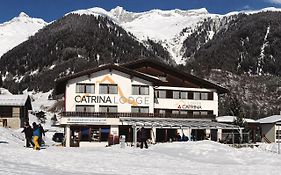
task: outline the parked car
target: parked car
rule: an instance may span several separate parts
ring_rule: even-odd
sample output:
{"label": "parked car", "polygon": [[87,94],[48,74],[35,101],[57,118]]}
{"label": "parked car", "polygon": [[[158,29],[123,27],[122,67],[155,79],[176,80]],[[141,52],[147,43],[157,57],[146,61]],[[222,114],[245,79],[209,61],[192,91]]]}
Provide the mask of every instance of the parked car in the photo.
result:
{"label": "parked car", "polygon": [[54,134],[52,138],[53,141],[58,142],[63,142],[64,138],[64,133],[58,133],[58,132]]}

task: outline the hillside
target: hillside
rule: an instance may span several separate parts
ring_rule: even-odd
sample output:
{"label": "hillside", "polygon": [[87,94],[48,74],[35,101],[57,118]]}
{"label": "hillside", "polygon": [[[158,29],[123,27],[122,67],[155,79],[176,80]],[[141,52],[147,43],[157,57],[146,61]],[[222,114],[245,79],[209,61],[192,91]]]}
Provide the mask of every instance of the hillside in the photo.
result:
{"label": "hillside", "polygon": [[[237,14],[233,16],[221,18],[220,20],[209,18],[199,25],[198,29],[185,40],[183,48],[186,61],[185,69],[224,86],[230,90],[231,94],[222,98],[224,105],[220,110],[223,115],[227,114],[227,101],[231,97],[238,98],[240,103],[243,108],[244,113],[247,117],[258,118],[279,113],[280,109],[280,98],[281,94],[280,90],[281,80],[281,53],[280,49],[281,43],[281,13],[269,11],[260,13],[246,14]],[[213,36],[210,40],[210,32]]]}
{"label": "hillside", "polygon": [[53,88],[55,78],[83,70],[103,64],[112,62],[121,63],[137,59],[144,58],[159,59],[163,61],[172,63],[168,52],[156,43],[152,41],[148,41],[144,44],[139,42],[128,32],[105,17],[100,16],[69,14],[47,26],[24,42],[2,56],[0,60],[0,68],[4,86],[12,92],[16,93],[27,88],[37,90],[48,91]]}
{"label": "hillside", "polygon": [[[223,18],[221,21],[225,20],[225,23],[221,23],[217,30],[209,27],[216,24],[216,21],[211,19],[207,20],[199,27],[197,31],[187,38],[184,43],[185,48],[185,58],[187,58],[187,67],[192,67],[195,69],[200,66],[200,68],[207,72],[212,69],[220,69],[230,71],[237,74],[246,73],[250,75],[262,75],[266,74],[277,75],[281,75],[281,71],[280,67],[281,63],[281,53],[280,49],[281,43],[281,27],[280,29],[281,21],[281,12],[261,12],[263,13],[250,14],[252,15],[241,14],[234,16],[227,21]],[[207,40],[207,34],[211,31],[215,33],[211,40]]]}

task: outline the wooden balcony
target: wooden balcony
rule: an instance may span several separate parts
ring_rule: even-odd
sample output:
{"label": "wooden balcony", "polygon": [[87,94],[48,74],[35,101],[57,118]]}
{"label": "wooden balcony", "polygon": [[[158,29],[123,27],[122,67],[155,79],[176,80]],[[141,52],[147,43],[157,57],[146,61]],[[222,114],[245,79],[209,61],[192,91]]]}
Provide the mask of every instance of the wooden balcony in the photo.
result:
{"label": "wooden balcony", "polygon": [[129,113],[131,112],[125,113],[114,113],[96,112],[62,112],[61,115],[61,117],[76,117],[103,118],[145,118],[169,118],[188,119],[208,119],[213,120],[215,119],[215,115],[186,115],[172,114],[168,114],[150,113]]}

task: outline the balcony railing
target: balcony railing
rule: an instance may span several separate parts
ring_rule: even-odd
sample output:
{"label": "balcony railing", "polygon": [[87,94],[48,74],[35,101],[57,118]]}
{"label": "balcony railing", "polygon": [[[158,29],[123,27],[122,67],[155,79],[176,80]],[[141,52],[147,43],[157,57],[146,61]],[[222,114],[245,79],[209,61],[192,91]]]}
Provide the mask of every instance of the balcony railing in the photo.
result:
{"label": "balcony railing", "polygon": [[168,114],[150,113],[117,113],[99,112],[62,112],[61,115],[63,117],[84,117],[103,118],[120,118],[124,117],[139,118],[169,118],[188,119],[209,119],[213,120],[215,119],[215,115],[186,115],[172,114]]}

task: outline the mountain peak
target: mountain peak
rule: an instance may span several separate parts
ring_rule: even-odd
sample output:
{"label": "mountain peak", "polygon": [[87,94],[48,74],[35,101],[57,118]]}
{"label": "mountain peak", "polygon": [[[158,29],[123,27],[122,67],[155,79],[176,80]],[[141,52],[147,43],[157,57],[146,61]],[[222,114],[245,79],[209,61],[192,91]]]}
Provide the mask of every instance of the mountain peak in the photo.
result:
{"label": "mountain peak", "polygon": [[119,6],[118,6],[115,8],[110,10],[113,11],[121,13],[124,11],[126,11],[123,7]]}
{"label": "mountain peak", "polygon": [[30,17],[24,12],[21,12],[18,17],[22,17],[26,18]]}

